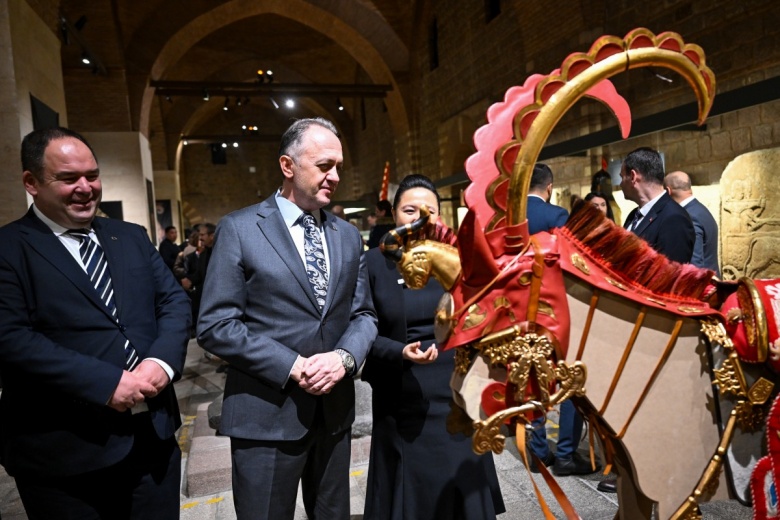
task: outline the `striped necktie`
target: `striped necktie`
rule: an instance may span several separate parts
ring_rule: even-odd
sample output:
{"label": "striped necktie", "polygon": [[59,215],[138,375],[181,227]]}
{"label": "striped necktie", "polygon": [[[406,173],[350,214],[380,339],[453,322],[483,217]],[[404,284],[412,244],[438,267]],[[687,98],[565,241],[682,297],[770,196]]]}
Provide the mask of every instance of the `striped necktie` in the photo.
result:
{"label": "striped necktie", "polygon": [[319,309],[322,310],[325,304],[325,300],[327,295],[328,281],[328,274],[321,234],[316,224],[316,220],[311,213],[306,212],[301,216],[301,221],[304,228],[304,241],[305,263],[306,273],[313,290]]}
{"label": "striped necktie", "polygon": [[[67,231],[72,236],[80,241],[79,249],[82,261],[85,267],[90,280],[99,297],[117,322],[117,312],[114,300],[114,292],[107,260],[101,246],[89,236],[89,229],[77,229]],[[137,352],[127,339],[124,346],[126,358],[125,369],[130,370],[135,367],[139,360]]]}
{"label": "striped necktie", "polygon": [[640,210],[638,209],[637,209],[633,216],[632,220],[627,229],[632,232],[634,232],[640,221],[642,220],[643,216]]}

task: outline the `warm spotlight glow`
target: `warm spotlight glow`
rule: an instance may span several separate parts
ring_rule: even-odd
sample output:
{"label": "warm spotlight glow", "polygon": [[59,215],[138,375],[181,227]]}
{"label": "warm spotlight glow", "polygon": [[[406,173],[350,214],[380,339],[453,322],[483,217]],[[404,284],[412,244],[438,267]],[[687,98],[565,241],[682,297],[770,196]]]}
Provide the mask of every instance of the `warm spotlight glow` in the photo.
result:
{"label": "warm spotlight glow", "polygon": [[187,140],[184,140],[183,143],[184,146],[187,146],[189,144]]}
{"label": "warm spotlight glow", "polygon": [[227,148],[227,143],[222,143],[222,148]]}
{"label": "warm spotlight glow", "polygon": [[233,147],[236,148],[239,146],[238,142],[233,142]]}
{"label": "warm spotlight glow", "polygon": [[295,102],[291,99],[287,99],[285,102],[285,106],[288,108],[294,108],[295,106]]}

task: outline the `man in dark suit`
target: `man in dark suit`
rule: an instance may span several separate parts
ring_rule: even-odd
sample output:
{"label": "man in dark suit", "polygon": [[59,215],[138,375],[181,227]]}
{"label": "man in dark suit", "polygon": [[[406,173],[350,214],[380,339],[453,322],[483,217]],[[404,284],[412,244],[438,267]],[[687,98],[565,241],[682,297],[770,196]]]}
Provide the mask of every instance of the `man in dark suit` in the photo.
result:
{"label": "man in dark suit", "polygon": [[686,172],[677,171],[666,175],[664,182],[665,187],[671,198],[686,210],[691,218],[695,232],[695,240],[691,263],[695,266],[712,270],[719,278],[720,274],[718,263],[718,227],[714,218],[708,209],[693,196],[690,178]]}
{"label": "man in dark suit", "polygon": [[165,228],[165,237],[159,245],[159,251],[167,267],[172,270],[177,257],[181,249],[176,243],[178,237],[178,233],[175,226],[169,226]]}
{"label": "man in dark suit", "polygon": [[0,229],[0,367],[4,386],[0,403],[0,461],[15,480],[29,519],[86,518],[123,519],[178,518],[181,456],[174,434],[181,421],[171,382],[180,376],[184,363],[190,318],[187,297],[140,226],[95,216],[102,192],[99,168],[92,150],[82,137],[67,129],[45,129],[27,134],[22,143],[23,183],[35,202],[24,217]]}
{"label": "man in dark suit", "polygon": [[[547,466],[553,465],[553,472],[560,476],[590,474],[598,471],[599,467],[594,468],[576,452],[583,429],[583,419],[569,399],[560,404],[558,443],[555,455],[550,451],[543,419],[534,420],[534,428],[529,441],[529,447],[539,460]],[[549,166],[538,162],[534,167],[529,190],[527,209],[529,233],[534,234],[563,226],[568,218],[568,212],[563,208],[549,203],[552,194],[553,174]],[[540,471],[534,459],[530,467],[533,472]]]}
{"label": "man in dark suit", "polygon": [[351,377],[365,358],[376,335],[376,319],[369,292],[361,237],[356,227],[321,209],[329,203],[336,189],[343,160],[342,147],[333,123],[318,118],[297,120],[283,135],[278,158],[283,175],[282,188],[262,203],[229,214],[219,222],[203,295],[197,330],[200,345],[229,364],[219,433],[231,436],[234,501],[238,518],[293,519],[299,481],[308,519],[349,519],[349,492],[350,426],[354,419],[354,384]]}
{"label": "man in dark suit", "polygon": [[530,234],[535,234],[542,231],[548,231],[563,226],[568,218],[568,212],[563,208],[550,204],[553,182],[553,173],[547,164],[537,163],[534,167],[530,185],[527,206],[527,216]]}
{"label": "man in dark suit", "polygon": [[628,154],[621,167],[621,188],[626,199],[635,202],[639,207],[630,212],[626,219],[624,227],[647,241],[652,248],[676,262],[687,263],[691,261],[695,239],[695,231],[688,213],[670,197],[663,186],[664,176],[663,162],[658,152],[647,147],[637,149]]}
{"label": "man in dark suit", "polygon": [[[642,147],[630,152],[621,165],[621,188],[626,199],[637,203],[638,207],[631,211],[623,226],[648,242],[651,247],[671,260],[681,263],[690,263],[695,239],[694,227],[688,214],[678,203],[673,200],[664,188],[664,173],[663,160],[658,152],[646,147]],[[599,491],[615,493],[617,489],[617,482],[614,476],[600,482],[597,487]]]}

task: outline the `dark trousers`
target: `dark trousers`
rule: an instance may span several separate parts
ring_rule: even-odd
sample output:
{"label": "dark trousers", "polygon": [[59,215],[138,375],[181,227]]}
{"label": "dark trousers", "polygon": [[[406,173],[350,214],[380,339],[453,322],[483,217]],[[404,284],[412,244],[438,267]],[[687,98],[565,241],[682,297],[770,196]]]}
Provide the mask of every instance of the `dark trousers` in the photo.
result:
{"label": "dark trousers", "polygon": [[[560,459],[567,460],[571,458],[576,451],[580,441],[583,428],[583,419],[572,402],[567,399],[561,403],[559,417],[559,427],[556,457]],[[532,423],[535,428],[532,433],[529,445],[534,454],[543,459],[548,456],[550,450],[547,441],[546,430],[543,425],[543,419],[541,418],[536,420]]]}
{"label": "dark trousers", "polygon": [[180,508],[181,452],[175,438],[161,440],[155,435],[148,412],[134,416],[135,436],[133,448],[125,459],[112,466],[84,474],[62,477],[16,476],[16,484],[29,520],[163,520],[178,519]]}
{"label": "dark trousers", "polygon": [[299,441],[271,442],[231,438],[233,488],[234,502],[238,520],[255,520],[259,519],[290,520],[294,518],[298,484],[301,483],[304,506],[309,520],[348,520],[350,516],[350,489],[348,476],[350,457],[350,432],[346,431],[336,435],[325,433],[321,427],[310,432]]}

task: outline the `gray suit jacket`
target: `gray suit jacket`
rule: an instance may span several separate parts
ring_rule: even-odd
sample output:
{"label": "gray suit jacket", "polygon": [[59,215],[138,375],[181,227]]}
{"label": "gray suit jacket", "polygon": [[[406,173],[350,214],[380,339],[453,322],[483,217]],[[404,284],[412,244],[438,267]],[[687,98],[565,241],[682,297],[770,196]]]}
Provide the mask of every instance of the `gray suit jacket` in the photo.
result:
{"label": "gray suit jacket", "polygon": [[354,419],[354,384],[351,378],[342,379],[328,394],[318,397],[307,393],[288,377],[298,354],[305,357],[342,348],[351,353],[359,366],[363,362],[376,335],[376,316],[371,302],[360,234],[354,226],[326,212],[323,223],[330,261],[328,296],[322,312],[318,308],[301,259],[272,195],[260,204],[231,213],[220,221],[205,283],[197,329],[200,346],[229,362],[220,429],[222,434],[245,439],[268,441],[299,440],[313,427],[316,406],[320,399],[327,432],[338,433],[349,428]]}
{"label": "gray suit jacket", "polygon": [[707,208],[701,202],[694,198],[687,204],[684,207],[690,216],[694,226],[695,234],[695,240],[693,254],[690,262],[698,267],[713,270],[717,276],[721,276],[718,265],[718,229],[717,224],[714,218]]}

